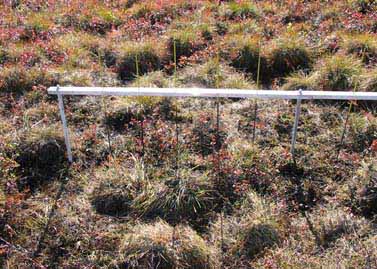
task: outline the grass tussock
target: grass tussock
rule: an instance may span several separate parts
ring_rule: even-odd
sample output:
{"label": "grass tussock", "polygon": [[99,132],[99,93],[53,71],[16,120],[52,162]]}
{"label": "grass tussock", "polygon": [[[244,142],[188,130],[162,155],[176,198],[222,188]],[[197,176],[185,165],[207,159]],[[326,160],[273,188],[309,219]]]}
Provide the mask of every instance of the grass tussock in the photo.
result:
{"label": "grass tussock", "polygon": [[127,43],[119,46],[120,56],[117,62],[117,67],[118,73],[120,80],[124,81],[128,81],[133,79],[148,72],[154,71],[160,68],[161,64],[161,59],[159,53],[153,45],[146,43],[141,46],[137,43],[131,44]]}
{"label": "grass tussock", "polygon": [[376,92],[377,90],[377,69],[373,69],[363,75],[361,79],[361,83],[360,86],[363,91],[367,91]]}
{"label": "grass tussock", "polygon": [[359,75],[361,74],[362,70],[361,62],[357,59],[339,54],[326,58],[318,65],[316,69],[320,73],[319,83],[319,87],[324,90],[337,91],[346,90],[354,90],[358,83]]}
{"label": "grass tussock", "polygon": [[220,63],[215,60],[211,60],[203,64],[187,67],[180,72],[178,77],[176,81],[182,85],[188,85],[194,87],[219,88],[235,88],[246,89],[254,87],[254,83],[244,75],[234,69],[223,63]]}
{"label": "grass tussock", "polygon": [[143,192],[135,201],[135,210],[141,215],[148,218],[160,217],[172,224],[176,224],[183,221],[190,223],[194,227],[200,230],[209,220],[212,214],[216,204],[220,198],[206,175],[195,174],[190,170],[185,170],[181,169],[177,178],[165,179],[164,184],[152,184],[146,188]]}
{"label": "grass tussock", "polygon": [[232,66],[244,72],[251,74],[255,82],[257,80],[258,72],[258,63],[260,60],[259,68],[260,80],[264,82],[268,82],[271,77],[270,68],[267,57],[262,49],[262,44],[260,44],[258,40],[254,39],[246,39],[241,35],[236,35],[231,37],[226,40],[226,47],[229,51],[229,56]]}
{"label": "grass tussock", "polygon": [[287,37],[281,38],[273,41],[270,50],[269,56],[273,73],[275,77],[285,76],[295,71],[301,70],[307,72],[311,67],[314,60],[311,50],[305,45],[303,41],[298,38],[289,36]]}
{"label": "grass tussock", "polygon": [[353,150],[359,152],[363,152],[371,149],[373,141],[377,138],[377,120],[374,118],[369,118],[354,116],[352,116],[350,120],[351,124],[348,135],[349,139],[348,147]]}
{"label": "grass tussock", "polygon": [[225,18],[233,20],[238,19],[254,18],[258,18],[260,13],[256,5],[248,1],[230,1],[230,3],[225,4],[221,10],[220,10],[222,14]]}
{"label": "grass tussock", "polygon": [[29,132],[25,133],[23,138],[18,145],[18,152],[16,160],[19,165],[18,172],[21,176],[21,179],[19,184],[21,189],[27,188],[33,190],[37,189],[42,184],[57,178],[63,173],[66,166],[65,147],[64,140],[61,136],[61,132],[60,132],[54,128],[45,128],[47,129],[38,130],[34,129]]}
{"label": "grass tussock", "polygon": [[194,231],[187,226],[180,225],[173,227],[162,221],[158,221],[152,224],[143,224],[135,226],[133,232],[128,234],[124,237],[120,252],[123,260],[122,266],[129,268],[147,268],[151,266],[153,268],[196,268],[200,269],[209,268],[217,268],[217,261],[213,258],[214,250]]}
{"label": "grass tussock", "polygon": [[282,89],[283,90],[314,90],[316,89],[318,85],[319,73],[315,72],[307,74],[303,72],[297,72],[292,74],[285,78],[285,84],[283,84]]}
{"label": "grass tussock", "polygon": [[54,84],[54,80],[52,76],[48,72],[42,68],[36,67],[28,69],[21,66],[11,66],[0,69],[0,92],[20,94],[24,92],[31,91],[34,86],[38,86],[42,85],[46,87],[50,86]]}
{"label": "grass tussock", "polygon": [[211,239],[213,243],[225,252],[225,264],[238,264],[239,261],[241,265],[243,260],[248,261],[253,260],[264,255],[265,251],[278,245],[281,240],[281,236],[279,230],[279,225],[277,221],[276,207],[272,204],[263,199],[255,192],[251,191],[244,198],[239,213],[234,216],[225,217],[221,217],[211,226]]}
{"label": "grass tussock", "polygon": [[357,175],[354,180],[349,183],[349,196],[354,212],[362,215],[368,218],[374,219],[377,215],[377,209],[376,205],[377,197],[377,182],[376,177],[377,173],[376,164],[372,161],[370,162],[365,162],[361,168],[357,171]]}
{"label": "grass tussock", "polygon": [[[170,36],[167,43],[168,57],[171,62],[174,62],[174,57],[178,61],[184,57],[189,57],[197,51],[204,48],[203,43],[200,37],[200,33],[197,32],[192,29],[183,29],[172,32]],[[174,51],[175,51],[175,56],[174,56]],[[175,45],[175,49],[174,48]]]}
{"label": "grass tussock", "polygon": [[334,208],[326,208],[325,210],[317,211],[312,214],[309,218],[313,226],[313,232],[317,237],[318,242],[322,248],[328,248],[334,246],[337,240],[343,237],[348,237],[356,235],[361,236],[365,236],[370,230],[370,226],[368,222],[364,219],[356,216],[351,213],[338,209]]}
{"label": "grass tussock", "polygon": [[351,54],[354,54],[361,59],[365,63],[375,62],[377,59],[377,36],[373,34],[369,34],[365,33],[363,34],[351,35],[347,35],[344,39],[344,45],[343,45],[346,51]]}

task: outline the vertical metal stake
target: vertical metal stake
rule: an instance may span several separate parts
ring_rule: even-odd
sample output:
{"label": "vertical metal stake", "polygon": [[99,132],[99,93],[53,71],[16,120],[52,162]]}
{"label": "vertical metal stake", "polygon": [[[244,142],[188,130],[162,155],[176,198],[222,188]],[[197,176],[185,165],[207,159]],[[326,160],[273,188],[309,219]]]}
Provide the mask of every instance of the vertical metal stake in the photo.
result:
{"label": "vertical metal stake", "polygon": [[[294,159],[295,149],[295,145],[297,137],[297,130],[299,122],[300,113],[301,109],[301,97],[297,99],[297,101],[295,113],[295,119],[294,126],[292,132],[291,150],[291,154],[293,159]],[[299,92],[300,96],[302,95],[302,91],[300,88]]]}
{"label": "vertical metal stake", "polygon": [[64,135],[67,152],[69,162],[72,163],[73,161],[71,147],[69,136],[69,132],[67,127],[67,123],[65,115],[63,99],[61,94],[59,92],[60,87],[61,86],[57,85],[57,90],[58,100],[61,118],[63,126]]}

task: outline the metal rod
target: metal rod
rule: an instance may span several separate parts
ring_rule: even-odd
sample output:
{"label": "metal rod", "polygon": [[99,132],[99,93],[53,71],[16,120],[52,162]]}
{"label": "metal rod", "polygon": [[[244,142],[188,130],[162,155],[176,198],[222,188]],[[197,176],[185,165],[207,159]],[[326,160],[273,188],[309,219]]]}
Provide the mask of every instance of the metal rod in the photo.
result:
{"label": "metal rod", "polygon": [[58,100],[61,118],[62,123],[63,127],[65,141],[67,152],[68,158],[68,160],[71,164],[73,161],[71,146],[69,136],[69,130],[68,130],[66,118],[64,109],[64,105],[62,96],[59,92],[60,87],[57,84],[57,90]]}
{"label": "metal rod", "polygon": [[[297,138],[297,132],[299,121],[300,114],[301,108],[301,98],[298,98],[297,101],[295,112],[295,119],[294,126],[292,132],[291,150],[292,158],[294,159],[295,150],[295,146]],[[302,93],[302,90],[300,88],[299,92],[301,96]]]}
{"label": "metal rod", "polygon": [[[126,87],[122,88],[118,87],[113,88],[109,87],[61,87],[59,91],[60,95],[92,95],[96,96],[100,95],[119,96],[159,96],[182,97],[191,97],[214,98],[224,97],[225,98],[245,98],[268,99],[280,99],[295,100],[299,98],[302,100],[311,100],[315,99],[330,100],[372,100],[377,101],[377,92],[328,91],[302,91],[302,95],[297,91],[267,90],[228,89],[224,89],[218,88],[214,89],[194,88],[156,88],[134,87]],[[49,94],[57,94],[56,87],[51,87],[47,90]]]}

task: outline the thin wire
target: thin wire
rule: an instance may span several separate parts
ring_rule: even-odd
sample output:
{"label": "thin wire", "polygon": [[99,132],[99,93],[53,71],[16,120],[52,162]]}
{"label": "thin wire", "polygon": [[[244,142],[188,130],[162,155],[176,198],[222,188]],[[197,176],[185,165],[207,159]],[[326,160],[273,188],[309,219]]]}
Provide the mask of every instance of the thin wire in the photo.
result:
{"label": "thin wire", "polygon": [[[109,126],[106,125],[107,136],[109,148],[109,152],[112,157],[113,155],[113,153],[111,143],[111,134]],[[107,116],[107,108],[106,101],[107,100],[103,99],[103,103],[104,107],[105,119]]]}
{"label": "thin wire", "polygon": [[[257,119],[258,103],[256,98],[254,101],[254,110],[253,133],[252,140],[253,144],[255,142],[256,134],[256,121]],[[257,86],[256,84],[257,91],[259,88],[260,73],[261,57],[261,52],[260,54],[261,46],[261,41],[259,41],[258,52],[258,57],[257,74],[257,82],[256,80]]]}
{"label": "thin wire", "polygon": [[[142,148],[140,154],[141,157],[145,156],[144,155],[145,150],[144,139],[144,118],[142,114],[143,114],[143,105],[141,101],[139,108],[139,112],[141,116],[141,121],[140,125],[141,129],[141,138]],[[136,78],[138,82],[137,85],[140,91],[140,85],[139,76],[140,78],[139,68],[138,55],[136,52],[135,58],[136,74]]]}
{"label": "thin wire", "polygon": [[[217,180],[219,184],[220,182],[220,172],[221,168],[220,159],[220,133],[219,135],[220,127],[220,104],[218,96],[216,99],[216,138],[215,147],[217,154]],[[217,65],[216,72],[216,88],[219,88],[219,75],[220,71],[219,60],[219,54],[217,54],[216,61],[216,67]]]}
{"label": "thin wire", "polygon": [[[178,101],[175,108],[176,109],[175,113],[175,117],[176,145],[176,156],[175,161],[176,179],[179,179],[179,135],[178,116]],[[173,44],[174,64],[174,68],[173,85],[175,88],[176,84],[177,64],[176,49],[176,43],[175,39]]]}
{"label": "thin wire", "polygon": [[[345,122],[344,127],[343,129],[341,138],[339,147],[337,152],[337,156],[336,159],[338,160],[340,153],[342,147],[344,142],[345,137],[348,124],[349,120],[353,105],[353,102],[358,102],[356,101],[357,100],[353,101],[351,99],[348,111]],[[365,56],[365,50],[363,50],[362,53],[362,59],[364,62]],[[358,82],[356,81],[353,91],[354,92],[356,92],[356,89],[358,85]]]}

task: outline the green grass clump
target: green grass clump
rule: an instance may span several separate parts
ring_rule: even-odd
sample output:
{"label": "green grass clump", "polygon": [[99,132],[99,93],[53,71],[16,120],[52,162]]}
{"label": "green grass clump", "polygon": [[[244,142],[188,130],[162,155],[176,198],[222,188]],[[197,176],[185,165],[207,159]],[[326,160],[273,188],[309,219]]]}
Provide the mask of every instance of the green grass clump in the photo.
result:
{"label": "green grass clump", "polygon": [[362,76],[360,86],[363,91],[369,91],[376,92],[377,90],[377,69],[372,69],[374,70],[371,70]]}
{"label": "green grass clump", "polygon": [[343,45],[348,53],[357,55],[360,59],[361,58],[364,63],[368,63],[374,60],[377,60],[377,35],[373,34],[364,33],[362,34],[357,34],[349,35],[344,38],[344,45]]}
{"label": "green grass clump", "polygon": [[348,132],[348,136],[350,140],[349,144],[349,148],[353,150],[353,151],[362,152],[369,149],[375,139],[377,139],[377,120],[373,118],[369,119],[363,116],[351,115],[350,120],[350,126]]}
{"label": "green grass clump", "polygon": [[315,72],[307,74],[303,72],[297,72],[292,74],[285,78],[285,83],[282,87],[283,90],[300,90],[298,89],[307,90],[316,90],[319,77],[319,76],[318,72]]}
{"label": "green grass clump", "polygon": [[155,71],[146,74],[135,79],[132,84],[133,87],[151,87],[160,88],[169,87],[172,83],[172,81],[161,71]]}
{"label": "green grass clump", "polygon": [[170,178],[165,180],[163,184],[158,184],[154,187],[150,186],[135,200],[135,210],[141,215],[148,218],[160,217],[172,224],[176,224],[182,221],[187,221],[197,229],[201,229],[208,221],[215,208],[215,204],[219,197],[210,182],[207,176],[195,173],[194,171],[181,169],[177,178]]}
{"label": "green grass clump", "polygon": [[351,196],[353,204],[354,210],[358,213],[368,218],[375,218],[377,215],[377,165],[373,161],[364,164],[362,168],[359,169],[357,178],[351,188],[352,191]]}
{"label": "green grass clump", "polygon": [[132,44],[126,43],[128,44],[121,45],[119,49],[120,53],[120,57],[117,61],[118,77],[123,81],[127,81],[131,80],[135,78],[139,75],[142,75],[148,72],[155,71],[161,67],[161,60],[158,52],[155,47],[151,43],[146,43],[142,45],[136,43]]}
{"label": "green grass clump", "polygon": [[123,261],[120,267],[131,268],[162,268],[166,269],[183,268],[195,268],[200,269],[213,268],[217,268],[217,263],[214,259],[214,250],[194,231],[190,227],[181,225],[173,227],[162,221],[159,221],[152,224],[141,224],[134,227],[131,232],[126,235],[123,239],[120,251]]}
{"label": "green grass clump", "polygon": [[252,88],[254,85],[254,83],[244,75],[233,68],[223,63],[219,63],[215,60],[210,60],[203,64],[196,65],[187,67],[180,72],[178,78],[177,82],[186,86],[202,87],[211,88]]}
{"label": "green grass clump", "polygon": [[239,18],[242,19],[251,18],[255,18],[259,17],[259,12],[256,6],[252,3],[248,1],[234,2],[232,1],[225,6],[225,10],[223,12],[225,17],[229,19],[235,19]]}
{"label": "green grass clump", "polygon": [[67,163],[65,152],[65,145],[64,140],[61,135],[62,132],[52,127],[51,128],[33,129],[29,132],[25,133],[18,145],[17,150],[17,155],[16,160],[19,165],[16,172],[21,175],[20,186],[21,190],[26,188],[34,190],[42,184],[55,179],[60,176],[66,167]]}
{"label": "green grass clump", "polygon": [[272,72],[275,77],[281,77],[285,76],[294,71],[301,70],[305,72],[310,69],[313,61],[313,57],[310,49],[300,40],[291,39],[287,38],[282,38],[284,39],[279,39],[274,42],[270,52],[269,59],[271,63]]}
{"label": "green grass clump", "polygon": [[362,71],[362,67],[360,61],[352,57],[341,55],[335,55],[324,59],[316,68],[320,75],[318,83],[320,88],[324,90],[336,91],[347,90],[353,90],[357,84],[360,75]]}
{"label": "green grass clump", "polygon": [[27,68],[20,66],[11,66],[9,67],[5,67],[0,70],[0,92],[16,93],[20,94],[24,92],[32,90],[32,87],[35,86],[42,85],[47,87],[54,84],[54,80],[52,76],[45,70],[39,67]]}

